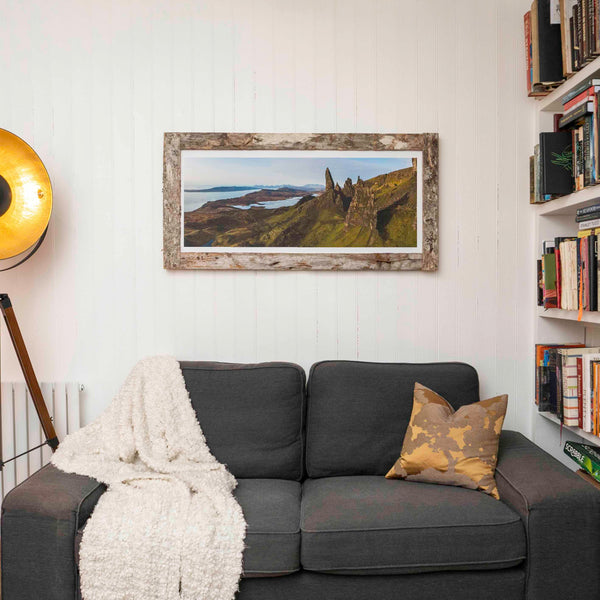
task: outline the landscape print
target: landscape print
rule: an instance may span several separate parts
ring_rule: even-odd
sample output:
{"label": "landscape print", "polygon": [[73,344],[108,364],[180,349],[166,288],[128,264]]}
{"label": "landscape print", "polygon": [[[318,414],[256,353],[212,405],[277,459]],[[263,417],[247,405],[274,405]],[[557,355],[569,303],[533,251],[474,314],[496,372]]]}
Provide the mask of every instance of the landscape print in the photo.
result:
{"label": "landscape print", "polygon": [[348,251],[354,249],[417,252],[420,240],[419,221],[420,211],[419,162],[414,152],[359,153],[323,152],[266,153],[243,151],[214,156],[219,152],[190,151],[182,153],[182,249],[278,249]]}

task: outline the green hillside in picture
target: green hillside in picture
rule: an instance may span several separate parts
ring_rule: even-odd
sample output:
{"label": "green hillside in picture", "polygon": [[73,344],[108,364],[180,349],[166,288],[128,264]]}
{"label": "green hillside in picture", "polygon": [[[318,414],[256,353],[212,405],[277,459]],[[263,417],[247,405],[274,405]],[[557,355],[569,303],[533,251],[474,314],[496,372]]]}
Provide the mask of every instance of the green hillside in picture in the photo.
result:
{"label": "green hillside in picture", "polygon": [[184,214],[184,246],[190,247],[417,247],[417,176],[416,159],[412,166],[363,180],[359,176],[354,184],[349,177],[342,186],[334,181],[328,167],[325,172],[325,187],[323,191],[308,194],[301,187],[285,186],[273,189],[258,189],[241,197],[212,201]]}

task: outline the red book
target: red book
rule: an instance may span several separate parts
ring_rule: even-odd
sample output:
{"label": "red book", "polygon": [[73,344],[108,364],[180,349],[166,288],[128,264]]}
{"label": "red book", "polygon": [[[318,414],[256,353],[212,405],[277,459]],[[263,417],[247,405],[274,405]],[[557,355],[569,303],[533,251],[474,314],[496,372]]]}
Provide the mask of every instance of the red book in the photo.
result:
{"label": "red book", "polygon": [[566,112],[578,104],[589,98],[593,97],[596,92],[600,90],[600,88],[592,86],[572,99],[563,106],[565,112]]}
{"label": "red book", "polygon": [[576,358],[577,364],[577,386],[578,410],[579,428],[582,429],[583,427],[583,401],[582,378],[582,360],[581,356]]}
{"label": "red book", "polygon": [[561,308],[561,289],[562,291],[561,282],[561,270],[560,253],[559,248],[560,244],[556,244],[555,251],[554,256],[555,254],[556,268],[556,284],[557,306],[559,308]]}

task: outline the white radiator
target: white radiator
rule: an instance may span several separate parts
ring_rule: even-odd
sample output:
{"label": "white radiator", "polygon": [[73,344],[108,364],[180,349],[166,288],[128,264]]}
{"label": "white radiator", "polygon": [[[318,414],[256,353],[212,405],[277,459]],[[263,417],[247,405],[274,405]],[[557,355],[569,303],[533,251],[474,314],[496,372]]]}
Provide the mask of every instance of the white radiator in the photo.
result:
{"label": "white radiator", "polygon": [[[31,398],[24,382],[6,383],[0,383],[0,396],[2,443],[2,456],[5,461],[42,443],[45,439]],[[74,431],[80,427],[80,385],[76,383],[41,383],[40,386],[50,415],[53,419],[59,442],[69,433]],[[47,445],[6,464],[2,470],[1,485],[1,494],[2,498],[14,487],[50,461],[52,450]]]}

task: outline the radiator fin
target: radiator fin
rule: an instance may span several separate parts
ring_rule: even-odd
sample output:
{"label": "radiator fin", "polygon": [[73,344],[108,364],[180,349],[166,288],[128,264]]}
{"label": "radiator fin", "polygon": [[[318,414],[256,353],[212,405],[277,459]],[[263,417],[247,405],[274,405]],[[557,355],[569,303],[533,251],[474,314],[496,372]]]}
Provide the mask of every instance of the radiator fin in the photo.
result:
{"label": "radiator fin", "polygon": [[[2,382],[0,386],[0,405],[2,425],[2,454],[4,461],[40,444],[44,439],[42,429],[32,400],[24,382]],[[80,427],[80,385],[72,382],[56,382],[54,383],[41,383],[40,387],[50,415],[52,417],[59,441]],[[50,461],[52,453],[48,445],[36,450],[5,465],[0,480],[2,498],[13,488]]]}

